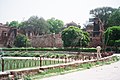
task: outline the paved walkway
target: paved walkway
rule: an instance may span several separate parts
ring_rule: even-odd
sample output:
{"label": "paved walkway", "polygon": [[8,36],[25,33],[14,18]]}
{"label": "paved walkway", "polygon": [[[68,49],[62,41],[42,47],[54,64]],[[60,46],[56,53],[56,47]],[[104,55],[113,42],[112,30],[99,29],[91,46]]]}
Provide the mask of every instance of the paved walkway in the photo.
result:
{"label": "paved walkway", "polygon": [[74,72],[63,75],[53,76],[48,78],[40,79],[41,80],[120,80],[120,60],[119,62],[113,63],[109,65],[102,66],[94,68],[93,68],[86,70]]}

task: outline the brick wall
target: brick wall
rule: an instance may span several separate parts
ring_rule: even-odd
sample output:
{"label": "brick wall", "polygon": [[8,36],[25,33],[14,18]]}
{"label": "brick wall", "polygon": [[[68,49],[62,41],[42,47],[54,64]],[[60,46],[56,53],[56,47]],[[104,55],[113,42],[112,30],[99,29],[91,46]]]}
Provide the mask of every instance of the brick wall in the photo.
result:
{"label": "brick wall", "polygon": [[0,47],[3,47],[5,44],[7,40],[7,34],[9,30],[9,27],[7,27],[1,24],[0,27]]}
{"label": "brick wall", "polygon": [[30,38],[31,44],[32,42],[32,47],[62,47],[63,45],[63,43],[61,38],[61,34],[49,34],[45,35],[39,36],[34,36]]}
{"label": "brick wall", "polygon": [[14,40],[17,34],[17,29],[15,28],[6,26],[2,24],[0,24],[0,47],[6,47],[4,46],[8,47],[8,45],[12,47],[14,42]]}

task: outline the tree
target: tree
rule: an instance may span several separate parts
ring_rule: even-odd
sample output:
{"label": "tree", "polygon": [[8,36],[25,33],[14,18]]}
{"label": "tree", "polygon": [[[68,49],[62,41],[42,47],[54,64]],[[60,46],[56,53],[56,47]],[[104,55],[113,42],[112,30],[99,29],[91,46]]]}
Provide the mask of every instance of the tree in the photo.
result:
{"label": "tree", "polygon": [[120,26],[120,8],[119,8],[114,12],[112,13],[108,20],[108,22],[109,26]]}
{"label": "tree", "polygon": [[116,52],[119,52],[120,43],[120,39],[115,41]]}
{"label": "tree", "polygon": [[16,47],[27,47],[31,45],[30,40],[24,35],[20,34],[19,33],[16,37],[14,44]]}
{"label": "tree", "polygon": [[61,20],[56,19],[54,18],[50,18],[52,19],[48,19],[47,21],[49,24],[49,28],[51,33],[57,33],[61,32],[64,25],[63,21]]}
{"label": "tree", "polygon": [[9,22],[5,22],[7,23],[4,25],[9,26]]}
{"label": "tree", "polygon": [[110,16],[116,9],[117,8],[107,7],[100,7],[102,8],[98,8],[90,10],[90,15],[91,13],[93,17],[97,17],[101,19],[101,20],[104,24],[105,29],[107,29],[108,25],[108,20]]}
{"label": "tree", "polygon": [[27,30],[32,31],[33,31],[32,27],[30,26],[29,25],[27,21],[22,22],[20,23],[18,28],[23,32],[21,33],[25,35],[26,33],[26,31],[29,31]]}
{"label": "tree", "polygon": [[110,27],[106,30],[104,34],[105,36],[105,44],[108,46],[115,46],[117,49],[118,45],[120,48],[120,43],[119,45],[120,41],[120,26],[112,26],[114,27]]}
{"label": "tree", "polygon": [[6,24],[11,27],[16,27],[16,29],[19,25],[18,21],[13,21],[9,23],[9,25],[8,24],[8,23]]}
{"label": "tree", "polygon": [[[79,39],[77,38],[79,37],[83,36],[81,35],[82,31],[78,28],[74,26],[71,26],[67,28],[62,31],[62,38],[64,47],[73,47],[77,44]],[[77,43],[76,44],[76,39],[77,39]]]}
{"label": "tree", "polygon": [[20,29],[26,32],[33,32],[35,36],[36,35],[40,35],[49,33],[49,24],[43,19],[45,18],[40,17],[42,18],[40,18],[36,16],[34,16],[30,17],[27,21],[22,22],[19,27]]}
{"label": "tree", "polygon": [[84,32],[83,30],[83,37],[82,42],[82,46],[85,47],[89,45],[90,40],[89,36],[90,36],[88,32]]}
{"label": "tree", "polygon": [[63,30],[62,33],[62,38],[64,47],[73,47],[82,46],[86,46],[88,44],[89,40],[88,37],[89,39],[88,34],[89,33],[83,32],[80,28],[73,26],[69,26],[69,27]]}

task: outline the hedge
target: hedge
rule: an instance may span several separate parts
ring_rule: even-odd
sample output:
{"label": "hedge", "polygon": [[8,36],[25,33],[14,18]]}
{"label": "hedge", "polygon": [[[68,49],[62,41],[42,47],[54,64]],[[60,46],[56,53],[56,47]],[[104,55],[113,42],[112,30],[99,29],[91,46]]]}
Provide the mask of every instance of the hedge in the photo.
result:
{"label": "hedge", "polygon": [[76,51],[89,52],[96,52],[96,49],[94,48],[2,48],[3,51]]}

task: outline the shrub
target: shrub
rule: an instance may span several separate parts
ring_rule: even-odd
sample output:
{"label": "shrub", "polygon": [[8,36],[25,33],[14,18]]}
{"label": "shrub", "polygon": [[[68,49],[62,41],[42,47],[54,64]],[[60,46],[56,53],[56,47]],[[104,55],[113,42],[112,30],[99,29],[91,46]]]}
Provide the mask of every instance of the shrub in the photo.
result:
{"label": "shrub", "polygon": [[26,47],[30,46],[30,42],[28,38],[24,35],[20,34],[18,34],[15,40],[14,45],[17,47]]}
{"label": "shrub", "polygon": [[54,48],[56,49],[50,48],[3,48],[4,51],[70,51],[77,52],[81,51],[82,52],[96,52],[96,48]]}

